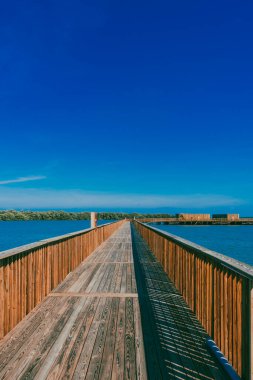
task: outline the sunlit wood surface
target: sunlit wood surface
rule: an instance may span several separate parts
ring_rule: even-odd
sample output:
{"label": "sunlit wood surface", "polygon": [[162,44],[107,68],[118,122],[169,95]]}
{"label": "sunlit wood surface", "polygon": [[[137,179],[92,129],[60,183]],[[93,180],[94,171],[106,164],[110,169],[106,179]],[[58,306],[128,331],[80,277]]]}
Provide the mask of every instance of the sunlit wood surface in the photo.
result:
{"label": "sunlit wood surface", "polygon": [[205,347],[205,333],[195,317],[167,277],[160,265],[135,231],[132,236],[129,222],[124,224],[74,271],[9,333],[0,343],[0,379],[148,379],[225,379],[224,375]]}

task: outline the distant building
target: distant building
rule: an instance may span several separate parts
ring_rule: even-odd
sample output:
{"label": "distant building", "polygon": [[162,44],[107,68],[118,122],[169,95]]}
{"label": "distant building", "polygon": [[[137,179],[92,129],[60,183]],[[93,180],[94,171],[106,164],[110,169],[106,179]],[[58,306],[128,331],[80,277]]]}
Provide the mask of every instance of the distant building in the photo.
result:
{"label": "distant building", "polygon": [[239,214],[213,214],[212,217],[214,219],[225,219],[229,221],[235,221],[240,219]]}
{"label": "distant building", "polygon": [[193,214],[179,213],[181,214],[176,214],[176,217],[181,220],[188,221],[207,221],[211,219],[211,218],[210,214]]}

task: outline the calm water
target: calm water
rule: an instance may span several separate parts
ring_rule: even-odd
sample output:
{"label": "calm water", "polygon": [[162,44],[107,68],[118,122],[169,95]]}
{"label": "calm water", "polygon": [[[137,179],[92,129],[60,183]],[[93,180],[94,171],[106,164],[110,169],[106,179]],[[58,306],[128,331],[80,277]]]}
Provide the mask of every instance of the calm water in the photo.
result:
{"label": "calm water", "polygon": [[172,225],[162,225],[152,224],[154,227],[184,238],[191,241],[215,251],[226,255],[249,264],[253,266],[253,225],[233,226],[228,225],[226,226],[194,226]]}
{"label": "calm water", "polygon": [[[253,266],[253,226],[193,226],[171,225],[159,225],[153,224],[154,227],[164,230],[168,232],[182,237],[208,248],[227,255],[236,259],[247,263]],[[90,227],[90,221],[20,221],[0,222],[0,251],[48,238],[88,228]],[[99,221],[98,224],[103,224],[111,221]]]}
{"label": "calm water", "polygon": [[[71,221],[67,220],[67,221],[6,221],[0,221],[0,251],[16,247],[22,245],[38,241],[44,239],[61,235],[80,230],[85,229],[90,227],[90,221],[86,220],[80,221]],[[98,225],[107,223],[112,221],[100,220],[102,221],[98,221]]]}

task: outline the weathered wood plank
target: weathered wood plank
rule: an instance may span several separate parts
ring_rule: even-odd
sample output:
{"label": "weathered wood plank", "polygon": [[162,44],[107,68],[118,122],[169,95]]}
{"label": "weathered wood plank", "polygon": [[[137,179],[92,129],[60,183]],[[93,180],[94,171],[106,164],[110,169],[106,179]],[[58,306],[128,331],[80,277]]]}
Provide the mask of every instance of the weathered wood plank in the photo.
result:
{"label": "weathered wood plank", "polygon": [[79,297],[92,298],[90,297],[111,298],[138,298],[138,293],[124,293],[104,292],[96,292],[92,293],[80,292],[73,293],[75,292],[65,292],[57,293],[56,292],[49,294],[48,298],[49,297],[60,297],[64,296]]}
{"label": "weathered wood plank", "polygon": [[141,318],[140,313],[139,302],[136,298],[133,301],[134,314],[135,336],[135,341],[136,363],[136,378],[140,380],[144,380],[147,379],[146,363],[145,358],[145,354],[143,338],[141,323]]}
{"label": "weathered wood plank", "polygon": [[[132,248],[132,240],[129,223],[125,223],[119,230],[100,246],[81,265],[71,272],[58,287],[0,342],[0,379],[35,379],[39,380],[82,379],[145,379],[149,378],[216,379],[226,378],[217,374],[215,361],[210,355],[204,345],[206,335],[184,300],[172,285],[159,263],[139,236],[134,236],[134,252]],[[61,279],[90,251],[84,252],[81,248],[81,241],[77,240],[74,247],[73,257],[70,263],[68,254],[69,245],[65,241],[58,252],[52,252],[46,260],[43,249],[30,263],[27,259],[27,273],[29,284],[34,291],[29,298],[29,308],[47,293],[42,290],[50,288],[50,283],[42,277],[33,277],[29,270],[44,267],[49,273],[52,269],[56,271],[56,277],[52,278],[52,283],[57,278]],[[192,292],[188,293],[182,277],[191,278],[190,264],[192,259],[184,263],[185,251],[181,250],[170,255],[167,260],[161,250],[166,248],[160,238],[155,241],[154,247],[161,261],[171,270],[170,266],[178,264],[182,270],[176,270],[175,279],[182,282],[182,291],[186,297],[192,297]],[[198,286],[204,285],[209,293],[209,278],[212,274],[211,268],[202,265]],[[97,231],[91,236],[81,236],[91,248],[101,237]],[[16,278],[16,286],[21,283],[14,270],[1,286],[10,287],[9,278]],[[201,301],[200,313],[206,303],[204,292],[199,294]],[[208,319],[211,311],[207,308],[206,323],[210,323]],[[40,283],[42,292],[36,290]],[[181,255],[180,259],[176,258],[177,253]],[[225,301],[225,285],[223,289]],[[4,306],[9,307],[6,300]]]}
{"label": "weathered wood plank", "polygon": [[119,303],[120,299],[118,298],[114,298],[116,299],[112,299],[111,310],[110,318],[107,330],[106,337],[104,344],[104,348],[101,363],[99,374],[99,379],[103,380],[106,379],[110,379],[112,376],[112,370],[114,354],[115,347],[115,343],[117,331],[117,319],[118,315]]}
{"label": "weathered wood plank", "polygon": [[125,302],[124,298],[120,298],[119,305],[116,332],[116,338],[114,350],[114,355],[111,380],[115,380],[124,379],[124,358],[125,340],[124,342],[125,336]]}
{"label": "weathered wood plank", "polygon": [[[137,288],[140,295],[140,302],[142,317],[142,329],[144,333],[144,342],[148,376],[152,378],[213,379],[226,379],[226,376],[218,364],[208,351],[205,345],[206,333],[171,281],[167,277],[160,264],[156,261],[143,239],[133,230],[135,269],[137,273]],[[199,270],[200,275],[197,280],[197,296],[201,303],[197,307],[199,314],[205,302],[204,293],[201,292],[201,282],[205,285],[206,280],[202,280],[205,273],[205,269],[202,264]],[[175,259],[169,261],[168,265],[174,265]],[[180,274],[176,272],[175,276],[176,282]],[[197,267],[201,265],[197,260]],[[186,272],[186,267],[182,269]]]}
{"label": "weathered wood plank", "polygon": [[108,299],[102,297],[99,302],[95,315],[88,333],[86,340],[82,346],[82,350],[74,373],[72,379],[86,379],[88,369],[92,356],[94,347],[98,333],[99,326],[104,314],[105,307],[107,306],[107,312],[108,310]]}
{"label": "weathered wood plank", "polygon": [[136,365],[135,342],[134,319],[133,303],[133,299],[131,298],[126,298],[125,301],[126,306],[125,308],[126,312],[126,316],[125,323],[126,324],[125,331],[125,365],[124,378],[129,380],[137,378],[136,377]]}

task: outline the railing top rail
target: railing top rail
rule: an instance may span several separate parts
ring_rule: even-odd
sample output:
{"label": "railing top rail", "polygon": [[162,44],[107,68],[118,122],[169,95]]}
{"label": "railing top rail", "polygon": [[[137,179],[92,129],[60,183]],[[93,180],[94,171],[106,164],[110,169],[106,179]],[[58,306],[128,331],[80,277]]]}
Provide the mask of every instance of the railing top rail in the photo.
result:
{"label": "railing top rail", "polygon": [[6,250],[2,251],[0,251],[0,261],[9,257],[14,256],[18,254],[27,252],[31,251],[36,248],[41,248],[47,245],[66,240],[75,236],[79,236],[83,234],[85,234],[93,230],[98,229],[105,226],[119,222],[121,220],[117,220],[112,222],[111,222],[100,225],[95,228],[89,228],[82,230],[77,231],[62,235],[57,236],[55,237],[44,239],[31,243],[20,246]]}
{"label": "railing top rail", "polygon": [[253,281],[253,266],[219,253],[180,237],[161,230],[136,220],[136,222],[166,238],[178,244],[184,248],[188,249],[199,254],[205,255],[208,258],[220,264],[230,270],[236,272],[236,273]]}

